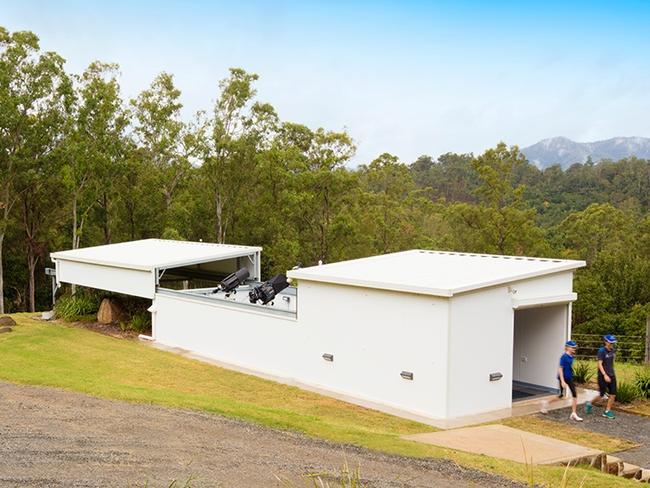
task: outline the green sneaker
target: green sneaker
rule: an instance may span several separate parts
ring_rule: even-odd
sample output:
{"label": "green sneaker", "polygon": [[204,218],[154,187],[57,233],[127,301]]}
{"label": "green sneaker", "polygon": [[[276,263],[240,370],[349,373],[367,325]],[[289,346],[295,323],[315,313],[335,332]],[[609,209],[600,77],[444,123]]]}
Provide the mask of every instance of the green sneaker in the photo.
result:
{"label": "green sneaker", "polygon": [[615,417],[614,413],[608,410],[608,411],[603,412],[602,416],[606,418],[613,419],[615,419]]}
{"label": "green sneaker", "polygon": [[592,402],[586,402],[585,405],[585,413],[587,414],[591,414],[593,410],[593,405],[590,403]]}

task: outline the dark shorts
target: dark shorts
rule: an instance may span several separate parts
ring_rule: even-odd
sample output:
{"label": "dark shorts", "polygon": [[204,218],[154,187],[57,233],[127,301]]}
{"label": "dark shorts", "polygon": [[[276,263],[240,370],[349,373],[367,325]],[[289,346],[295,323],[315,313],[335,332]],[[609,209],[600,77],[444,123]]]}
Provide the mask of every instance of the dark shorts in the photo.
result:
{"label": "dark shorts", "polygon": [[[573,397],[573,398],[577,398],[577,392],[574,380],[570,380],[566,381],[565,382]],[[564,397],[566,392],[563,389],[561,381],[558,378],[560,393],[560,398]]]}
{"label": "dark shorts", "polygon": [[601,397],[605,395],[606,392],[609,395],[616,395],[617,389],[617,382],[615,376],[610,376],[611,382],[607,383],[602,375],[598,374],[598,378],[599,392]]}

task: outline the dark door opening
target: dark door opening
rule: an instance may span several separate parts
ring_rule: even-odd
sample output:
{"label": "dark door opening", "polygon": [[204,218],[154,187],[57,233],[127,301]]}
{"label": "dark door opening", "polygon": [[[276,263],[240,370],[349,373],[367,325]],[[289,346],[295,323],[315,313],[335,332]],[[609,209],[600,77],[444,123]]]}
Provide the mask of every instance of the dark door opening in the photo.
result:
{"label": "dark door opening", "polygon": [[568,305],[564,304],[515,310],[514,316],[512,401],[524,400],[557,392],[557,366],[567,337],[568,319]]}

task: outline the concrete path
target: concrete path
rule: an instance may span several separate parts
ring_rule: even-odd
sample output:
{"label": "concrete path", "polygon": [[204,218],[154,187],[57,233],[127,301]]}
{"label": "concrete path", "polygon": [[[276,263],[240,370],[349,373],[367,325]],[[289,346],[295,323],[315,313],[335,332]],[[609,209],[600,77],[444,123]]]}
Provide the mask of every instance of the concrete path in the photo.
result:
{"label": "concrete path", "polygon": [[491,456],[523,463],[546,464],[555,464],[598,455],[603,452],[581,446],[501,425],[487,425],[481,426],[429,433],[411,435],[404,437],[408,439],[463,451]]}
{"label": "concrete path", "polygon": [[305,475],[319,473],[334,486],[339,486],[335,480],[346,462],[352,470],[359,467],[364,487],[409,488],[475,486],[516,486],[500,477],[461,467],[450,461],[391,456],[352,446],[321,441],[295,433],[271,429],[206,413],[100,399],[54,388],[16,385],[0,381],[0,487],[167,487],[176,479],[176,486],[246,488],[280,486],[275,475],[289,479],[296,488],[313,485]]}

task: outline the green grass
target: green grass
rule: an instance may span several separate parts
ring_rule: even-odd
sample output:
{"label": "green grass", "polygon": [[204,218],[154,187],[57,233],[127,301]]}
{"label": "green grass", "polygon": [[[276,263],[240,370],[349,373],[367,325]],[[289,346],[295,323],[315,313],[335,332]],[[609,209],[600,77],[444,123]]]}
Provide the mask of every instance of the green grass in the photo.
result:
{"label": "green grass", "polygon": [[[522,464],[437,447],[402,439],[403,435],[435,430],[428,426],[360,407],[285,385],[217,367],[149,347],[136,341],[113,338],[80,328],[32,320],[28,314],[13,315],[18,324],[12,333],[0,335],[0,379],[18,383],[59,387],[100,397],[206,411],[246,420],[270,427],[292,430],[331,441],[354,444],[389,453],[418,457],[433,457],[450,459],[461,465],[493,473],[524,482],[528,479],[526,467]],[[574,468],[568,473],[570,484],[579,484],[586,475],[585,486],[600,487],[622,486],[632,482],[586,468]],[[556,487],[562,483],[565,468],[552,466],[534,467],[535,483]]]}
{"label": "green grass", "polygon": [[[637,372],[650,370],[650,365],[647,365],[629,362],[615,362],[615,369],[617,381],[634,382]],[[589,364],[594,373],[593,382],[596,379],[595,374],[597,370],[597,363],[594,359],[589,361],[582,361]]]}

